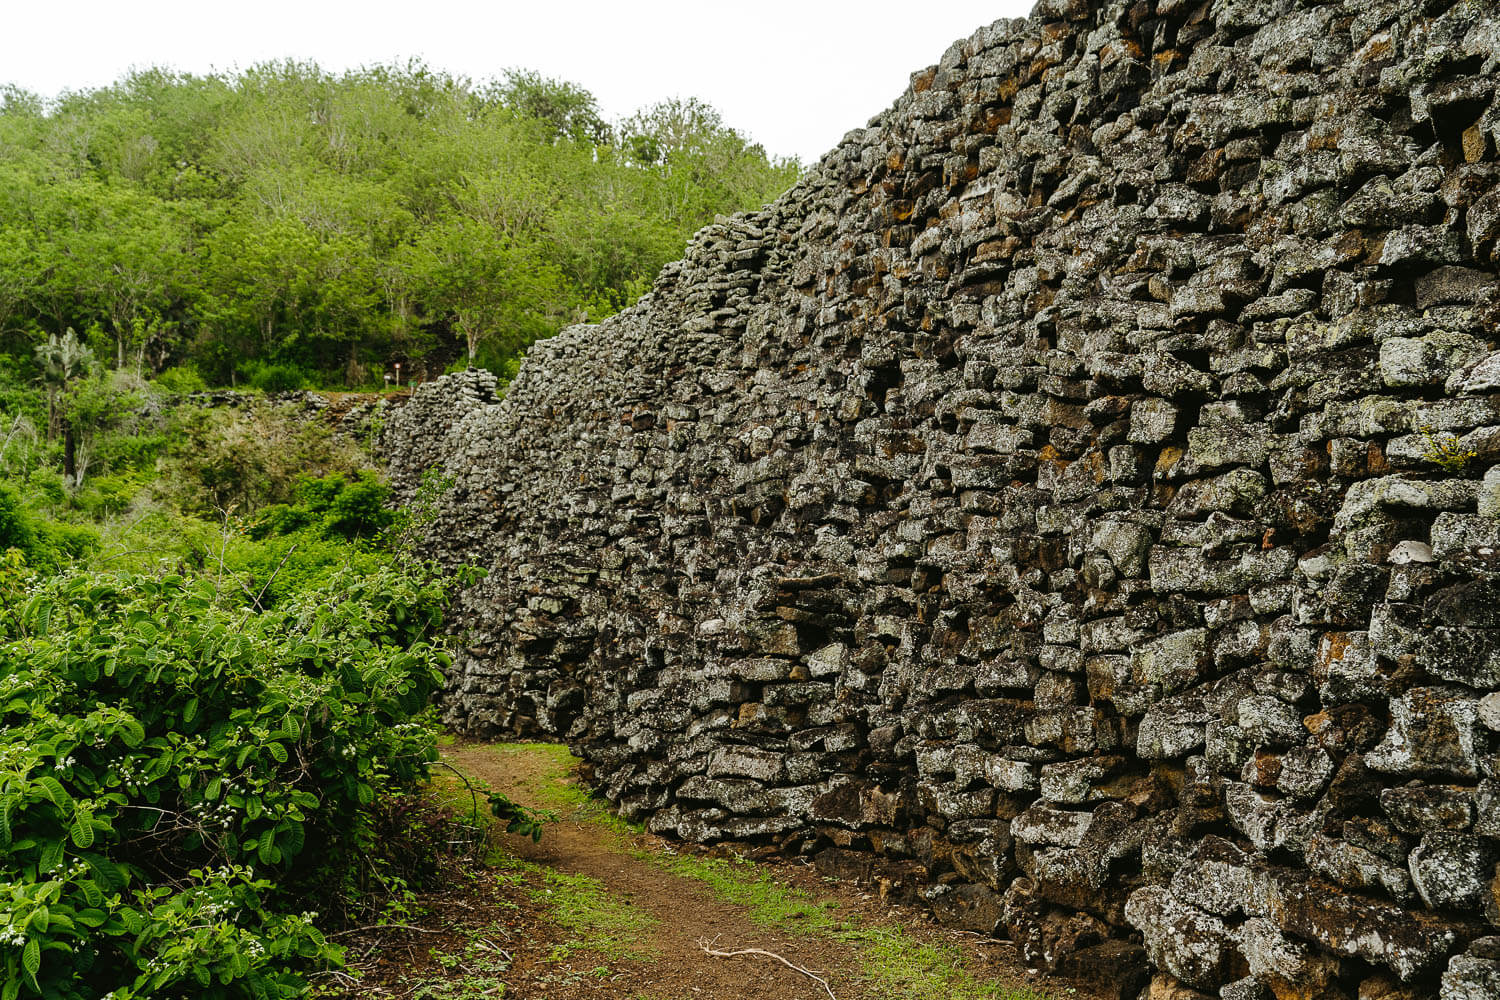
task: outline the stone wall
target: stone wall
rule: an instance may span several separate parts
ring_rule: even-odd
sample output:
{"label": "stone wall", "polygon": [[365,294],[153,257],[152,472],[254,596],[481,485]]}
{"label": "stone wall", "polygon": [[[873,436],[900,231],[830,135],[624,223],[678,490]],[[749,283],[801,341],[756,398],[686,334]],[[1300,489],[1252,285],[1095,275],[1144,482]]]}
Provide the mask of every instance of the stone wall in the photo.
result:
{"label": "stone wall", "polygon": [[445,711],[461,730],[566,737],[622,814],[690,840],[764,841],[895,892],[919,891],[946,921],[1015,938],[1028,960],[1135,992],[1152,975],[1154,996],[1473,999],[1500,995],[1500,696],[1500,356],[1495,352],[1500,224],[1500,14],[1480,0],[1043,0],[1030,20],[995,23],[954,46],[869,127],[852,132],[798,186],[765,210],[708,226],[631,311],[537,344],[504,400],[489,404],[472,376],[430,384],[386,428],[404,484],[433,463],[454,479],[430,552],[492,570],[455,608],[462,642]]}

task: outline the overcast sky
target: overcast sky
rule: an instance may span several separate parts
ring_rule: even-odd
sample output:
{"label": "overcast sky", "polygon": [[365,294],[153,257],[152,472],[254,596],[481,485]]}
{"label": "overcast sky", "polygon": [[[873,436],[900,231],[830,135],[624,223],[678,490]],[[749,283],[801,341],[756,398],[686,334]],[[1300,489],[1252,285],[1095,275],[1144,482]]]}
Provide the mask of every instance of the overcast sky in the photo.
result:
{"label": "overcast sky", "polygon": [[999,18],[1026,15],[1034,0],[951,0],[931,6],[918,0],[801,0],[695,0],[614,0],[469,0],[265,0],[256,4],[196,0],[13,0],[0,15],[0,80],[46,95],[111,83],[132,67],[162,65],[189,72],[228,70],[275,58],[311,59],[332,70],[420,57],[431,67],[482,80],[508,67],[527,68],[583,85],[593,92],[611,119],[668,96],[701,97],[719,109],[728,122],[764,144],[770,153],[814,160],[900,95],[911,72],[936,62],[950,43]]}

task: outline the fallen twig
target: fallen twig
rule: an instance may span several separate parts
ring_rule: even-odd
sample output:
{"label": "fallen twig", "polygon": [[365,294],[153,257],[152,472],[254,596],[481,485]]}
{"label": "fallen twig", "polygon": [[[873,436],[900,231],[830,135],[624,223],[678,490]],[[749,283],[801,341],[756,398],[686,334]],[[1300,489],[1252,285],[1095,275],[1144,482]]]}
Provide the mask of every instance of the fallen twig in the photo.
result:
{"label": "fallen twig", "polygon": [[343,936],[362,932],[395,929],[399,929],[424,933],[434,934],[443,932],[439,930],[423,928],[401,923],[384,923],[371,925],[344,930],[331,933],[325,936],[330,937]]}
{"label": "fallen twig", "polygon": [[756,955],[775,959],[794,971],[811,979],[821,985],[831,1000],[837,1000],[827,981],[804,967],[795,964],[784,957],[771,951],[755,948],[741,949],[730,951],[718,950],[712,947],[713,942],[700,938],[697,943],[702,951],[711,957],[726,958],[748,955]]}

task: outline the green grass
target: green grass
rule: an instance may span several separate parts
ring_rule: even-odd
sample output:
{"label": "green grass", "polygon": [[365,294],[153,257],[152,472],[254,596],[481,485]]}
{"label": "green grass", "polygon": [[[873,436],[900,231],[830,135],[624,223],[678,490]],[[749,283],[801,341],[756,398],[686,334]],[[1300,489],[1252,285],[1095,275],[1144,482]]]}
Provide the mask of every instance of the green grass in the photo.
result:
{"label": "green grass", "polygon": [[889,925],[865,926],[857,917],[840,915],[837,902],[816,899],[810,894],[778,883],[768,871],[747,860],[680,856],[664,858],[641,851],[637,856],[653,861],[674,874],[700,882],[719,900],[748,908],[751,921],[790,934],[827,936],[850,945],[857,953],[868,990],[874,995],[914,1000],[1048,1000],[1043,994],[1027,990],[1016,991],[978,980],[966,968],[958,947],[922,943],[900,928]]}
{"label": "green grass", "polygon": [[565,745],[532,742],[495,745],[489,749],[502,760],[526,756],[541,758],[550,765],[542,775],[517,783],[513,797],[529,801],[538,808],[555,811],[565,818],[592,822],[621,837],[644,833],[643,825],[630,823],[619,817],[610,803],[594,794],[576,779],[575,771],[581,761],[570,753]]}
{"label": "green grass", "polygon": [[560,872],[513,857],[495,858],[502,884],[520,888],[548,910],[549,919],[570,935],[568,940],[554,947],[549,959],[560,961],[578,953],[588,953],[612,961],[641,961],[650,959],[654,953],[638,944],[640,937],[657,922],[650,915],[611,895],[602,883],[584,875]]}
{"label": "green grass", "polygon": [[852,928],[850,922],[837,914],[838,903],[816,900],[805,892],[787,887],[775,881],[769,872],[752,862],[740,859],[707,858],[683,855],[664,857],[645,851],[637,851],[635,857],[653,863],[675,875],[702,883],[721,901],[746,907],[753,922],[803,934],[847,932]]}

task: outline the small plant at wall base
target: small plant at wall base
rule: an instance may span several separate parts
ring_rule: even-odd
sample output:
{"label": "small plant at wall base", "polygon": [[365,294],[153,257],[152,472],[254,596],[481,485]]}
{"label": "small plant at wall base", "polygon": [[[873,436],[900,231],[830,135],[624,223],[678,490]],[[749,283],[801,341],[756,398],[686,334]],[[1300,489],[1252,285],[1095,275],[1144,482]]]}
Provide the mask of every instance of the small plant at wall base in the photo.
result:
{"label": "small plant at wall base", "polygon": [[1470,463],[1477,457],[1477,452],[1471,449],[1466,449],[1456,435],[1439,435],[1431,425],[1420,428],[1428,446],[1421,457],[1451,473],[1460,475],[1466,472]]}

